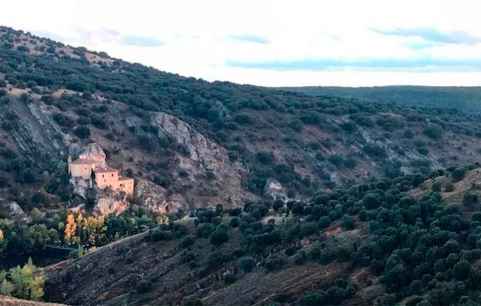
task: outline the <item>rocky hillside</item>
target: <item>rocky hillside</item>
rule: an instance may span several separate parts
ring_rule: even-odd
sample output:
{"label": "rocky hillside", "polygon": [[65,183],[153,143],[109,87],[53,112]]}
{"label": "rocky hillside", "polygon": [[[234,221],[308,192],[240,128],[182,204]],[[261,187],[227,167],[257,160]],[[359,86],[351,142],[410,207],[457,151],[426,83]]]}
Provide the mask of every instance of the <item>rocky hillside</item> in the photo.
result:
{"label": "rocky hillside", "polygon": [[[333,305],[479,305],[481,244],[480,175],[475,165],[481,154],[481,116],[444,108],[422,108],[327,96],[311,96],[301,93],[187,78],[115,59],[105,54],[68,46],[2,26],[0,39],[0,266],[10,268],[31,256],[44,267],[46,301],[77,305],[279,305],[300,306]],[[88,187],[82,191],[67,174],[67,160],[92,151],[105,158],[105,163],[136,181],[134,196],[118,200],[126,211],[116,216],[115,196],[103,202]],[[20,297],[31,296],[14,268],[1,273],[0,289]],[[49,265],[61,257],[70,259]],[[85,207],[80,213],[72,208]]]}
{"label": "rocky hillside", "polygon": [[[47,300],[77,305],[233,305],[288,305],[305,306],[328,305],[479,305],[481,299],[479,295],[481,273],[480,226],[481,222],[479,182],[481,169],[471,167],[450,172],[441,171],[424,178],[416,175],[380,180],[338,189],[334,192],[319,194],[309,201],[246,206],[243,210],[220,211],[216,210],[200,211],[190,217],[173,224],[160,226],[148,232],[125,239],[97,250],[81,258],[60,263],[46,268],[47,282]],[[452,199],[452,194],[456,194],[463,200]]]}
{"label": "rocky hillside", "polygon": [[[267,195],[291,199],[307,197],[318,190],[365,179],[372,175],[396,176],[401,173],[428,172],[432,170],[478,161],[480,147],[481,121],[479,117],[442,109],[417,109],[386,104],[366,103],[352,99],[310,96],[288,92],[221,82],[212,83],[167,73],[136,64],[132,64],[81,48],[75,48],[7,28],[0,28],[0,157],[0,185],[4,206],[16,201],[27,213],[33,208],[56,209],[74,201],[65,171],[67,155],[92,142],[99,144],[106,152],[110,164],[139,182],[136,195],[142,205],[155,210],[160,202],[184,209],[222,204],[226,207],[237,207],[246,201],[255,201]],[[144,193],[159,195],[154,199]]]}

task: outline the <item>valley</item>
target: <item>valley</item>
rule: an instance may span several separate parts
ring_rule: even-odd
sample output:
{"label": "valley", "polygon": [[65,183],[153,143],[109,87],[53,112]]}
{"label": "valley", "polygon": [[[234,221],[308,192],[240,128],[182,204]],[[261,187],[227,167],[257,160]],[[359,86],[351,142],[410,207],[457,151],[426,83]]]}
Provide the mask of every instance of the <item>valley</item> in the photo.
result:
{"label": "valley", "polygon": [[[480,200],[481,115],[475,110],[429,100],[431,93],[412,92],[391,103],[388,91],[373,99],[360,92],[346,94],[337,89],[326,92],[303,88],[272,88],[188,78],[110,57],[105,53],[76,48],[20,31],[0,26],[0,271],[0,295],[71,305],[181,305],[185,306],[244,305],[274,306],[362,305],[477,305],[479,298],[481,221]],[[446,88],[438,92],[444,98],[446,90],[464,102],[468,98]]]}

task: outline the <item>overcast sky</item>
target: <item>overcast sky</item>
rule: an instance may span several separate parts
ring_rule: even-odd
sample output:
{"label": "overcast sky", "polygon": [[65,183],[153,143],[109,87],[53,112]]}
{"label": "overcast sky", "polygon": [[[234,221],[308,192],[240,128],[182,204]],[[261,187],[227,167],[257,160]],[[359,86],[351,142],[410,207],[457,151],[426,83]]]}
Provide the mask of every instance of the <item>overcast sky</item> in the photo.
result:
{"label": "overcast sky", "polygon": [[481,85],[481,1],[389,0],[295,0],[290,1],[276,0],[138,0],[134,1],[120,0],[3,0],[0,12],[0,24],[28,31],[76,46],[83,46],[98,51],[105,51],[114,57],[144,64],[166,71],[211,80],[222,80],[270,86],[332,85],[357,86],[404,84],[437,85]]}

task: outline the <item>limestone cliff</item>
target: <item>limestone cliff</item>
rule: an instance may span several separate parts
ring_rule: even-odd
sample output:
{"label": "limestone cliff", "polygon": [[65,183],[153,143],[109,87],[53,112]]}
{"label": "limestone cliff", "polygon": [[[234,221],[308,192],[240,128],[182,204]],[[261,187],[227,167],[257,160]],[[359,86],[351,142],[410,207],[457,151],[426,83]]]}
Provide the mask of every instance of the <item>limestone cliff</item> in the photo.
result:
{"label": "limestone cliff", "polygon": [[[192,206],[206,206],[224,203],[230,206],[238,206],[242,204],[243,200],[254,197],[242,188],[242,176],[245,171],[239,163],[230,161],[227,150],[197,131],[190,125],[184,121],[170,114],[157,112],[153,114],[151,118],[152,125],[159,128],[159,137],[166,136],[174,140],[180,145],[184,147],[186,154],[177,153],[176,157],[179,168],[185,171],[188,175],[184,180],[193,184],[194,188],[193,192],[185,195],[186,201]],[[204,178],[201,182],[199,178]]]}

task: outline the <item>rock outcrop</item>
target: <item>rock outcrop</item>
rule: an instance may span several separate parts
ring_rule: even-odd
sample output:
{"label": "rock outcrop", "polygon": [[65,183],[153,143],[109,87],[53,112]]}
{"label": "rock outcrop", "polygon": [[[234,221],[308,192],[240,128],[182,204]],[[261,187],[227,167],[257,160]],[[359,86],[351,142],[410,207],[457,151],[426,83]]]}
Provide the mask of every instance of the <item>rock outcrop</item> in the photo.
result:
{"label": "rock outcrop", "polygon": [[0,199],[0,216],[3,216],[14,221],[18,223],[27,223],[31,221],[30,217],[27,215],[17,202],[4,202],[4,201]]}
{"label": "rock outcrop", "polygon": [[267,180],[264,190],[264,194],[265,196],[274,200],[280,200],[286,202],[288,199],[287,194],[285,189],[280,182],[272,178],[271,178]]}
{"label": "rock outcrop", "polygon": [[79,159],[90,160],[94,161],[101,167],[105,167],[107,166],[106,159],[106,154],[100,145],[96,143],[90,143],[83,149],[79,155]]}
{"label": "rock outcrop", "polygon": [[149,181],[145,180],[139,180],[136,187],[135,194],[136,201],[144,208],[155,213],[161,214],[177,212],[180,209],[187,207],[188,205],[182,195],[178,194],[173,194],[169,195],[166,189]]}
{"label": "rock outcrop", "polygon": [[[188,177],[183,179],[189,180],[195,190],[186,197],[187,202],[192,206],[205,206],[214,205],[218,203],[224,203],[233,207],[241,205],[246,198],[254,197],[242,188],[241,182],[244,170],[239,163],[231,162],[225,148],[210,140],[205,136],[198,132],[187,123],[174,116],[164,113],[156,113],[152,115],[152,125],[158,127],[160,137],[168,137],[174,140],[186,150],[185,154],[177,154],[176,157],[179,168],[188,173]],[[203,187],[197,182],[199,177],[210,178],[202,183]],[[193,195],[206,194],[213,190],[217,191],[207,196],[196,196],[194,202]]]}
{"label": "rock outcrop", "polygon": [[100,192],[95,205],[92,212],[96,215],[105,216],[112,214],[118,215],[125,211],[129,207],[128,200],[124,195],[116,192],[108,191]]}

